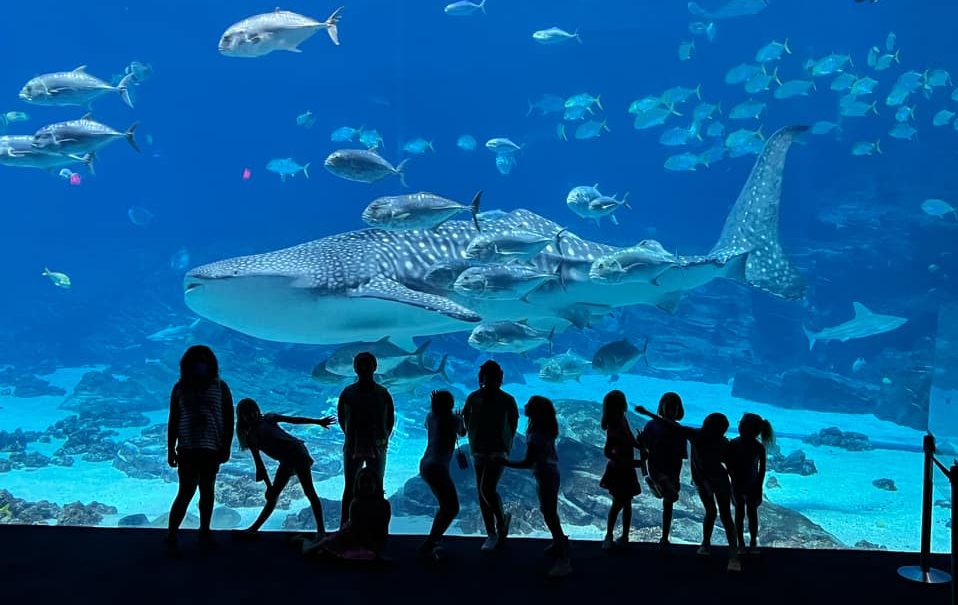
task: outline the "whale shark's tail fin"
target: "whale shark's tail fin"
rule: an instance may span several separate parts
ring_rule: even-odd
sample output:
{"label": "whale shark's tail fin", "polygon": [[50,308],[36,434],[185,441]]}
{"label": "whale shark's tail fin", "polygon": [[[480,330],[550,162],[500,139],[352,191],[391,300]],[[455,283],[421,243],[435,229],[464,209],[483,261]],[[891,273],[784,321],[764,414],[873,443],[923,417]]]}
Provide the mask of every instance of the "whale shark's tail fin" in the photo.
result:
{"label": "whale shark's tail fin", "polygon": [[786,257],[779,241],[779,210],[784,167],[788,149],[796,138],[807,130],[808,126],[794,126],[781,129],[769,138],[734,206],[728,216],[718,242],[712,250],[711,255],[725,260],[747,253],[744,281],[757,288],[786,299],[798,299],[804,296],[805,284],[802,276]]}

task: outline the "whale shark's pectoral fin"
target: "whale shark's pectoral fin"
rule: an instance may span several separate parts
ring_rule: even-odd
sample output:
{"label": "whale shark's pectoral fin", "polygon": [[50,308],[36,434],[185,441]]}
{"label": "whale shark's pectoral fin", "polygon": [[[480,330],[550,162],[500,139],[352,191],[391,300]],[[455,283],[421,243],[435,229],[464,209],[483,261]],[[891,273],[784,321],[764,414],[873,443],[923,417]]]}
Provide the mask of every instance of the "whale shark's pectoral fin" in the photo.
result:
{"label": "whale shark's pectoral fin", "polygon": [[348,295],[355,298],[372,298],[391,301],[412,306],[429,311],[436,312],[457,320],[469,322],[478,322],[482,319],[477,313],[447,298],[410,289],[397,281],[383,277],[376,277],[365,284],[350,291]]}

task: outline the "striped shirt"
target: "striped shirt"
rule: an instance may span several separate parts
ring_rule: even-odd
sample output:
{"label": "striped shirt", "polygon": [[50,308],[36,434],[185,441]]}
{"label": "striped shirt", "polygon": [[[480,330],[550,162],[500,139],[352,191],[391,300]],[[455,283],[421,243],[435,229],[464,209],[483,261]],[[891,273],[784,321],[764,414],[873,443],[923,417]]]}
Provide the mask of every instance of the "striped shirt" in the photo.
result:
{"label": "striped shirt", "polygon": [[[177,434],[178,449],[204,449],[220,452],[229,447],[228,438],[231,442],[232,432],[231,427],[226,427],[227,415],[232,416],[232,398],[228,387],[225,382],[217,379],[204,389],[193,391],[182,386],[178,383],[174,388],[171,395],[171,407],[175,406],[178,413]],[[226,406],[231,407],[227,413]]]}

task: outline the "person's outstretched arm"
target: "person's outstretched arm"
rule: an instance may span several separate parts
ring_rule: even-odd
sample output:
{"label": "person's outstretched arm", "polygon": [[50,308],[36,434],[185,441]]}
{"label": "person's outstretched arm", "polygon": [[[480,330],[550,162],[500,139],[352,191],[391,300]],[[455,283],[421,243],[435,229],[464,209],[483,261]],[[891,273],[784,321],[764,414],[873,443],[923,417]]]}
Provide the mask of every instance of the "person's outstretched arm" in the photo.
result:
{"label": "person's outstretched arm", "polygon": [[273,418],[278,422],[300,425],[318,425],[327,429],[338,421],[335,416],[327,416],[320,418],[301,417],[280,415],[281,414],[272,414]]}
{"label": "person's outstretched arm", "polygon": [[521,469],[528,469],[533,467],[535,459],[536,446],[527,440],[526,457],[521,460],[511,460],[503,458],[502,464],[508,468]]}
{"label": "person's outstretched arm", "polygon": [[224,425],[223,444],[223,449],[221,452],[221,462],[226,463],[230,459],[235,427],[234,424],[234,411],[232,394],[226,382],[221,381],[221,405]]}
{"label": "person's outstretched arm", "polygon": [[168,451],[168,463],[170,467],[177,467],[176,447],[178,436],[178,427],[180,418],[178,402],[176,394],[176,387],[171,391],[168,424],[168,433],[167,437]]}
{"label": "person's outstretched arm", "polygon": [[674,420],[663,417],[639,405],[635,407],[635,411],[638,413],[663,422],[677,429],[687,438],[691,438],[699,429],[684,426]]}

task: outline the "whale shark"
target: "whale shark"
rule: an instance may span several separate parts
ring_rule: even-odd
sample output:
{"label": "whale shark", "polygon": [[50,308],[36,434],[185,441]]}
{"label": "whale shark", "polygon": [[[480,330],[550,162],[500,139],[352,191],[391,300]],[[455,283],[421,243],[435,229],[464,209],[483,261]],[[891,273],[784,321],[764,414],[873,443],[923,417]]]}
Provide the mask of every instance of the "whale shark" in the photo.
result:
{"label": "whale shark", "polygon": [[859,302],[853,302],[854,316],[851,320],[835,326],[825,328],[818,332],[814,332],[802,327],[809,342],[809,351],[814,348],[816,342],[834,340],[845,342],[849,340],[862,338],[887,332],[894,330],[908,322],[907,318],[875,313]]}
{"label": "whale shark", "polygon": [[779,211],[785,162],[791,143],[808,128],[793,125],[769,137],[723,227],[717,243],[707,255],[693,256],[670,255],[659,242],[642,241],[637,248],[654,251],[643,262],[657,264],[653,279],[597,280],[589,276],[594,263],[620,252],[622,248],[583,239],[549,219],[526,209],[484,212],[479,215],[483,238],[522,231],[549,237],[551,242],[527,262],[544,273],[561,276],[518,300],[476,299],[426,278],[434,268],[468,260],[467,247],[480,234],[471,220],[448,221],[431,229],[389,231],[372,228],[335,234],[280,250],[220,260],[187,271],[183,283],[185,304],[200,317],[258,338],[278,342],[331,345],[386,338],[409,348],[412,338],[472,330],[478,322],[523,321],[540,329],[566,330],[583,308],[598,315],[619,307],[642,304],[673,310],[682,294],[721,277],[736,280],[777,297],[793,300],[804,297],[805,281],[785,255],[779,241]]}

